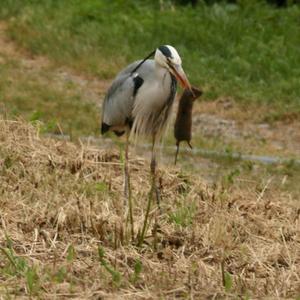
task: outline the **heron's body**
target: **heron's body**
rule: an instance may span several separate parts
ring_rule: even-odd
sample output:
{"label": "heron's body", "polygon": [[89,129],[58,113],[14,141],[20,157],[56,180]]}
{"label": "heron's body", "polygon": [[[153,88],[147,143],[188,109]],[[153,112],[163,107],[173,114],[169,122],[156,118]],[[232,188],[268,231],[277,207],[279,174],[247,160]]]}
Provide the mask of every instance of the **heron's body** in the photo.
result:
{"label": "heron's body", "polygon": [[132,133],[138,135],[151,136],[155,136],[162,133],[169,119],[176,92],[177,83],[175,78],[167,69],[162,67],[153,60],[148,59],[136,69],[136,68],[141,61],[137,61],[131,64],[119,73],[109,89],[104,102],[102,116],[102,132],[111,130],[120,135],[128,129],[132,129]]}
{"label": "heron's body", "polygon": [[[156,191],[156,199],[159,203],[159,190],[156,184],[156,174],[155,143],[163,132],[169,119],[176,92],[177,81],[179,81],[184,88],[191,88],[191,87],[181,65],[181,58],[174,47],[166,45],[159,47],[146,58],[141,61],[137,61],[129,65],[117,75],[108,91],[104,100],[102,111],[102,121],[101,130],[102,134],[108,131],[112,131],[119,135],[126,133],[125,162],[124,167],[125,178],[124,191],[128,199],[131,224],[133,224],[129,171],[128,164],[128,155],[129,133],[137,137],[144,136],[152,138],[151,177],[151,189],[147,207],[146,216],[148,216],[150,209],[151,198],[153,198],[153,192]],[[146,227],[145,221],[140,238],[142,242]],[[154,54],[154,61],[148,58]],[[134,231],[132,226],[132,237]]]}

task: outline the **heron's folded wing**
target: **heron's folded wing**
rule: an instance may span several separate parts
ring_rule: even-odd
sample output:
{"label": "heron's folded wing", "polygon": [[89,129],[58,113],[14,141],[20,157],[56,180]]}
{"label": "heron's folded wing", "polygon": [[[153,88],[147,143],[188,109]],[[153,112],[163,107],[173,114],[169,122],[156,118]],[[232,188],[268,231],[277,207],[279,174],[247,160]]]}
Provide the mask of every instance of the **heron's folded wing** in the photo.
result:
{"label": "heron's folded wing", "polygon": [[125,126],[126,122],[130,121],[134,102],[134,97],[138,88],[140,87],[143,81],[137,74],[123,73],[124,74],[119,74],[108,91],[104,101],[102,115],[102,122],[103,122],[110,126]]}
{"label": "heron's folded wing", "polygon": [[136,61],[129,65],[119,73],[109,89],[105,98],[104,101],[102,113],[102,123],[104,123],[110,127],[113,126],[124,126],[128,121],[132,123],[132,112],[136,94],[137,94],[138,90],[143,84],[144,80],[154,69],[154,60],[146,60],[137,70],[136,67],[140,64],[141,60],[138,61]]}

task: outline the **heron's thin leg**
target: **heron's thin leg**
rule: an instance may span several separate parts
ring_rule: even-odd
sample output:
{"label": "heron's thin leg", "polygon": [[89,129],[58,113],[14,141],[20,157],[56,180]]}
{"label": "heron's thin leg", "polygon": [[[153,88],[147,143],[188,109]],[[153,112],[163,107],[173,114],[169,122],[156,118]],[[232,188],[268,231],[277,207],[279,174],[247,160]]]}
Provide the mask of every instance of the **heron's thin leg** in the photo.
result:
{"label": "heron's thin leg", "polygon": [[[155,136],[153,136],[152,144],[152,148],[151,167],[151,192],[150,190],[151,195],[150,197],[152,202],[154,202],[153,195],[155,192],[156,201],[159,211],[160,209],[160,190],[158,184],[157,186],[156,173],[156,162],[155,143]],[[158,210],[156,210],[154,214],[154,219],[153,236],[153,247],[156,252],[157,246],[157,240],[158,220]]]}
{"label": "heron's thin leg", "polygon": [[133,241],[134,239],[134,227],[133,214],[132,195],[131,187],[130,182],[129,162],[129,158],[128,154],[129,150],[129,130],[126,130],[126,136],[125,153],[124,172],[125,177],[124,192],[126,198],[128,202],[129,210],[129,218],[131,226],[131,237]]}
{"label": "heron's thin leg", "polygon": [[129,144],[129,140],[127,130],[126,133],[126,137],[125,150],[124,167],[124,179],[125,177],[124,184],[124,191],[125,201],[128,200],[129,196],[130,183],[130,179],[128,161]]}
{"label": "heron's thin leg", "polygon": [[153,136],[152,144],[151,163],[150,169],[151,171],[151,188],[152,198],[153,196],[153,192],[155,192],[156,200],[156,202],[159,208],[160,208],[160,199],[161,201],[160,190],[158,186],[157,187],[156,172],[156,162],[155,143],[155,136]]}
{"label": "heron's thin leg", "polygon": [[151,192],[153,195],[154,188],[155,190],[156,182],[156,163],[155,148],[155,144],[154,137],[152,142],[151,159],[150,169],[151,177]]}
{"label": "heron's thin leg", "polygon": [[146,211],[143,225],[141,233],[139,236],[138,246],[141,246],[144,240],[145,232],[146,234],[146,229],[148,224],[148,220],[151,207],[151,203],[155,200],[153,200],[153,195],[156,188],[155,180],[156,182],[155,173],[156,166],[155,151],[155,136],[153,136],[152,144],[151,157],[150,169],[151,179],[151,186],[148,198]]}

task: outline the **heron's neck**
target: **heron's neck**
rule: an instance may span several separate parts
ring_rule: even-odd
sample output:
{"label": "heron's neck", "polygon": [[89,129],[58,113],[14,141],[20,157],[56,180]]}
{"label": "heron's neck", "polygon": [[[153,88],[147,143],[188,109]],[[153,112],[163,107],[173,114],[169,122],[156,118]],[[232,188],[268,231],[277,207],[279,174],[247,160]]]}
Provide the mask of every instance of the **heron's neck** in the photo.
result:
{"label": "heron's neck", "polygon": [[155,60],[155,74],[157,78],[162,79],[165,75],[166,73],[170,73],[169,72],[166,68],[162,66],[158,63]]}

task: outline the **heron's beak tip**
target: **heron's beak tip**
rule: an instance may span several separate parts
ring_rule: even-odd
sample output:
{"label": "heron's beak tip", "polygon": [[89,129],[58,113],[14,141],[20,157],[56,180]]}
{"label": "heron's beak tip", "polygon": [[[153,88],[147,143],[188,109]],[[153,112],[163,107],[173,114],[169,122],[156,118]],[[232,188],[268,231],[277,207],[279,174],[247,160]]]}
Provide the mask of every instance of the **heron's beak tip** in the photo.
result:
{"label": "heron's beak tip", "polygon": [[175,74],[174,74],[182,87],[185,89],[189,90],[192,94],[194,96],[195,96],[194,91],[193,93],[192,87],[184,71],[181,66],[177,68],[173,68]]}
{"label": "heron's beak tip", "polygon": [[187,79],[185,86],[184,84],[183,87],[183,88],[189,90],[187,91],[191,91],[190,92],[195,99],[196,95],[194,91],[192,86],[191,85]]}

